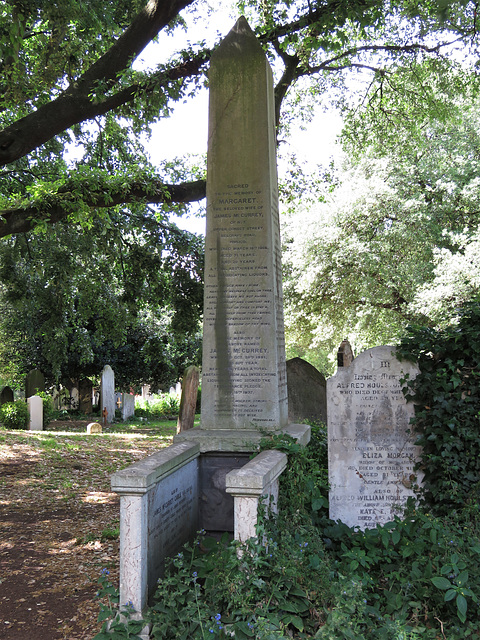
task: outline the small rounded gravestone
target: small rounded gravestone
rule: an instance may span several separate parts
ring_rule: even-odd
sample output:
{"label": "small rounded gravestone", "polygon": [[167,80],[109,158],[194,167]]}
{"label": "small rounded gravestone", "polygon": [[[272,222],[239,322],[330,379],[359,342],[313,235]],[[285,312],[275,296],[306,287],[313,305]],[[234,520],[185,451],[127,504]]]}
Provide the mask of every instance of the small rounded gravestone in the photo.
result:
{"label": "small rounded gravestone", "polygon": [[87,425],[87,434],[93,434],[102,433],[102,428],[101,424],[97,422],[94,422]]}

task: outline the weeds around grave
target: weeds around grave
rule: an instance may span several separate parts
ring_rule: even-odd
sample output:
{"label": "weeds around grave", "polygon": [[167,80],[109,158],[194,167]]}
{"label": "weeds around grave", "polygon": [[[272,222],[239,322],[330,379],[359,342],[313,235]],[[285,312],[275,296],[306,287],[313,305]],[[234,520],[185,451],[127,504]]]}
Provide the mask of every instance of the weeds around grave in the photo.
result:
{"label": "weeds around grave", "polygon": [[454,640],[480,638],[480,498],[479,494],[480,456],[480,366],[480,303],[466,307],[455,325],[440,332],[422,328],[412,331],[400,348],[406,358],[411,353],[420,363],[420,374],[415,381],[408,381],[407,396],[418,402],[414,426],[424,447],[422,461],[426,484],[420,504],[408,503],[405,513],[386,524],[363,532],[327,518],[327,444],[325,427],[314,424],[311,443],[304,449],[287,437],[267,438],[261,446],[286,451],[290,462],[281,477],[279,517],[260,518],[257,537],[247,542],[240,558],[237,554],[237,545],[224,538],[219,543],[202,538],[173,559],[165,578],[160,581],[154,604],[146,616],[152,625],[153,639],[225,638],[267,640],[278,638],[329,640]]}
{"label": "weeds around grave", "polygon": [[[260,515],[256,538],[247,541],[239,558],[238,545],[225,536],[219,541],[201,536],[170,561],[165,578],[160,580],[154,603],[144,616],[151,626],[151,638],[158,640],[205,639],[268,640],[279,638],[330,640],[391,640],[460,640],[480,637],[479,609],[480,581],[480,519],[477,511],[459,509],[448,517],[438,518],[426,509],[409,504],[405,517],[364,532],[353,529],[327,518],[326,449],[325,427],[313,426],[312,444],[303,449],[288,437],[267,439],[262,446],[280,448],[289,454],[289,464],[281,479],[280,495],[287,497],[277,517]],[[115,634],[97,636],[95,640],[129,637],[116,628]]]}

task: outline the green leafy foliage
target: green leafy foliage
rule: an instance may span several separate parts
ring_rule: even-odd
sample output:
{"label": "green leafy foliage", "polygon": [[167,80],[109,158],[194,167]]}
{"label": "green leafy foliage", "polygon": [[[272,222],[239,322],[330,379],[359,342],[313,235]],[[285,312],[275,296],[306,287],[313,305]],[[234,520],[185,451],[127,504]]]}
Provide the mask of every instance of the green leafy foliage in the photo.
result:
{"label": "green leafy foliage", "polygon": [[[361,533],[338,523],[326,526],[324,530],[328,547],[333,553],[340,586],[347,587],[347,592],[354,590],[360,595],[355,605],[357,630],[381,639],[388,628],[398,624],[423,637],[435,637],[438,620],[442,620],[447,637],[460,639],[480,630],[478,626],[478,607],[480,592],[480,577],[477,566],[480,549],[477,538],[480,524],[478,514],[472,519],[466,515],[439,518],[412,506],[406,511],[404,519],[397,518],[392,522]],[[338,620],[338,615],[331,615],[326,627]],[[338,603],[342,603],[344,593],[337,593]],[[345,610],[346,601],[339,609]]]}
{"label": "green leafy foliage", "polygon": [[166,577],[160,581],[153,606],[146,617],[152,624],[152,637],[169,639],[198,637],[229,638],[233,632],[237,639],[283,637],[288,628],[297,633],[311,632],[316,624],[310,619],[309,612],[325,589],[328,572],[322,544],[311,527],[303,526],[296,533],[284,531],[275,533],[265,528],[265,543],[251,540],[240,549],[225,536],[218,542],[211,538],[202,537],[192,546],[187,546],[173,561]]}
{"label": "green leafy foliage", "polygon": [[30,420],[29,415],[28,406],[24,400],[15,400],[17,401],[4,403],[0,408],[0,421],[5,429],[28,429],[29,421]]}
{"label": "green leafy foliage", "polygon": [[109,571],[104,568],[98,580],[99,588],[96,598],[100,600],[100,612],[98,617],[98,621],[103,623],[101,631],[94,636],[93,640],[121,640],[126,639],[137,640],[141,640],[140,634],[145,626],[145,622],[132,607],[130,602],[120,607],[118,590],[111,584],[108,578]]}
{"label": "green leafy foliage", "polygon": [[284,225],[284,269],[286,309],[287,345],[289,355],[315,360],[322,370],[331,374],[334,364],[332,357],[341,340],[347,336],[357,352],[379,344],[398,343],[408,323],[442,328],[456,313],[456,309],[478,296],[479,266],[478,188],[479,104],[475,96],[461,101],[453,90],[449,97],[455,101],[454,113],[431,116],[419,130],[408,127],[391,129],[396,141],[389,146],[381,136],[382,145],[363,146],[356,162],[349,159],[333,168],[334,179],[325,184],[320,200],[308,210],[302,208],[291,211]]}
{"label": "green leafy foliage", "polygon": [[198,361],[199,347],[198,327],[202,303],[203,242],[198,237],[156,220],[153,215],[143,216],[113,215],[97,223],[106,232],[98,234],[98,228],[59,227],[18,241],[5,241],[0,248],[0,307],[2,311],[0,321],[0,366],[9,378],[18,382],[31,367],[41,368],[50,383],[87,376],[96,376],[107,362],[114,368],[118,387],[127,390],[130,386],[145,383],[160,388],[175,382],[187,364]]}
{"label": "green leafy foliage", "polygon": [[311,443],[305,449],[289,438],[266,438],[261,447],[276,447],[288,454],[289,465],[281,477],[281,508],[276,518],[264,506],[260,509],[257,537],[240,546],[226,534],[219,540],[207,537],[204,532],[170,561],[165,576],[159,582],[155,599],[144,618],[152,624],[152,638],[173,639],[236,638],[262,640],[277,638],[336,640],[340,638],[355,640],[427,640],[476,638],[480,633],[479,613],[480,583],[480,511],[457,504],[457,509],[439,517],[411,502],[402,517],[374,529],[362,531],[328,519],[325,508],[326,429],[321,425],[313,426]]}
{"label": "green leafy foliage", "polygon": [[180,400],[177,395],[175,395],[168,393],[154,395],[153,400],[146,402],[137,401],[135,405],[135,415],[138,417],[143,417],[152,420],[161,419],[167,417],[174,417],[178,416]]}
{"label": "green leafy foliage", "polygon": [[421,467],[425,475],[423,495],[427,503],[438,513],[447,513],[461,505],[477,510],[480,502],[480,398],[479,394],[480,322],[480,303],[472,302],[459,310],[456,322],[439,331],[420,327],[411,329],[409,334],[400,344],[400,352],[404,357],[417,360],[421,371],[414,380],[407,380],[407,398],[416,402],[413,429],[419,434],[418,442],[423,448]]}

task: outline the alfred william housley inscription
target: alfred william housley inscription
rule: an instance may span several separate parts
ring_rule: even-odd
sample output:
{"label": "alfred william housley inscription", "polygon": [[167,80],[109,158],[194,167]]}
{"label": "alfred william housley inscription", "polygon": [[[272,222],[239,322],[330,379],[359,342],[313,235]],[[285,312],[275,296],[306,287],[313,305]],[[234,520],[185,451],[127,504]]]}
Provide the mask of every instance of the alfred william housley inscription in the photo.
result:
{"label": "alfred william housley inscription", "polygon": [[242,16],[212,57],[209,79],[210,91],[204,317],[202,373],[202,428],[213,430],[280,429],[287,424],[287,397],[281,268],[273,83],[272,73],[264,52],[246,20]]}
{"label": "alfred william housley inscription", "polygon": [[409,423],[414,414],[414,405],[405,401],[400,381],[407,373],[412,380],[418,372],[417,366],[411,363],[397,360],[393,346],[383,346],[367,350],[354,359],[348,368],[339,368],[336,374],[327,381],[327,407],[330,497],[330,517],[351,526],[357,526],[364,529],[391,521],[395,515],[399,515],[408,498],[414,495],[413,486],[421,482],[421,475],[413,469],[420,456],[420,448],[414,444],[415,434],[409,433]]}

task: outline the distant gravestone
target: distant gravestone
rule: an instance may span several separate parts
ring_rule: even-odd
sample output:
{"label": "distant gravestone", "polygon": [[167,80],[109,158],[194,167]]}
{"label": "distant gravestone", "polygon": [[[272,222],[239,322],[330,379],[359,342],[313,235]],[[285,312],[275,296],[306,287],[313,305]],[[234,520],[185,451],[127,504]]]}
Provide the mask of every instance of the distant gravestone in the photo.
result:
{"label": "distant gravestone", "polygon": [[354,359],[348,368],[339,368],[336,374],[327,381],[327,396],[330,502],[330,518],[362,529],[371,528],[392,520],[410,496],[414,495],[412,484],[422,481],[421,474],[414,472],[414,466],[419,457],[420,448],[414,444],[415,436],[409,433],[409,422],[414,413],[413,403],[407,403],[402,392],[400,380],[407,373],[412,380],[418,372],[418,367],[411,363],[397,360],[394,354],[395,347],[383,346],[367,350]]}
{"label": "distant gravestone", "polygon": [[123,393],[122,396],[122,404],[121,408],[122,414],[122,420],[125,421],[130,417],[134,416],[135,410],[135,396],[131,394]]}
{"label": "distant gravestone", "polygon": [[352,349],[349,341],[345,339],[340,345],[337,354],[337,367],[348,367],[352,362],[354,358]]}
{"label": "distant gravestone", "polygon": [[327,418],[326,401],[326,382],[324,377],[314,366],[302,359],[297,357],[287,361],[286,365],[287,373],[288,405],[288,417],[290,423],[297,423],[310,420],[319,421],[325,423]]}
{"label": "distant gravestone", "polygon": [[79,390],[78,388],[74,386],[70,391],[70,407],[75,410],[78,409],[79,405]]}
{"label": "distant gravestone", "polygon": [[92,413],[92,382],[86,378],[79,381],[79,408],[80,412],[84,414],[88,414]]}
{"label": "distant gravestone", "polygon": [[[114,372],[110,366],[111,365],[105,365],[101,377],[101,389],[100,406],[102,414],[106,420],[106,424],[110,423],[114,420],[116,407],[115,400],[115,391]],[[106,417],[104,412],[106,409]]]}
{"label": "distant gravestone", "polygon": [[4,386],[1,391],[0,394],[0,405],[2,405],[8,402],[13,402],[14,400],[14,393],[10,386]]}
{"label": "distant gravestone", "polygon": [[199,368],[193,365],[185,370],[183,378],[182,391],[180,403],[179,414],[177,424],[177,433],[193,428],[194,424],[196,406],[199,382]]}
{"label": "distant gravestone", "polygon": [[38,369],[34,369],[29,372],[26,377],[25,386],[25,396],[28,400],[28,398],[35,395],[40,392],[45,392],[45,381],[44,374]]}
{"label": "distant gravestone", "polygon": [[41,397],[35,395],[28,398],[27,400],[30,418],[29,429],[33,431],[43,431],[43,401]]}
{"label": "distant gravestone", "polygon": [[102,433],[102,428],[101,424],[97,422],[94,422],[87,425],[87,434],[95,434]]}

